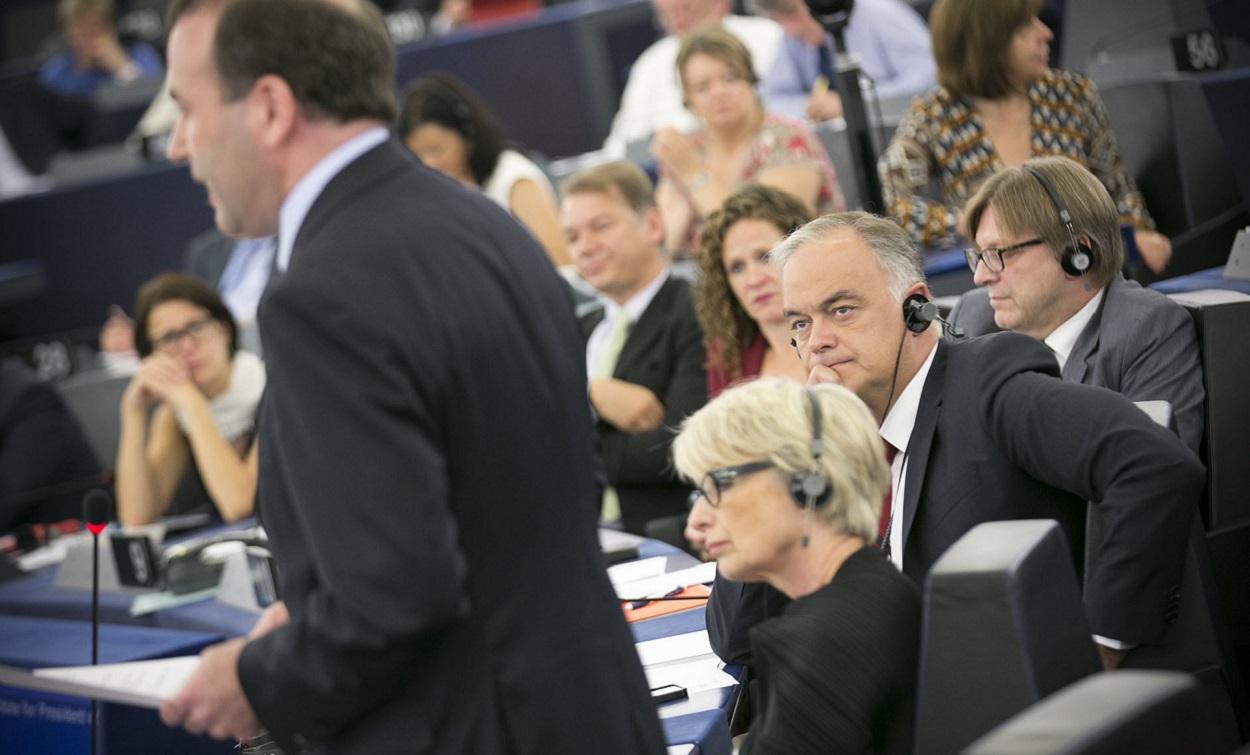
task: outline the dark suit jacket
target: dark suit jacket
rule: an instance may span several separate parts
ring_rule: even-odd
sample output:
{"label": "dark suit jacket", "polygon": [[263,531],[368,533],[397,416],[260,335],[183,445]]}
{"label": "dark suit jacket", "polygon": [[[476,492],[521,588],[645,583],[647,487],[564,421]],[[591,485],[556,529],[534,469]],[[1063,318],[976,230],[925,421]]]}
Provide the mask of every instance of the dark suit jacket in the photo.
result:
{"label": "dark suit jacket", "polygon": [[184,259],[184,270],[217,287],[235,248],[236,240],[226,236],[215,229],[211,229],[192,239],[188,244]]}
{"label": "dark suit jacket", "polygon": [[[1066,381],[1106,387],[1135,401],[1165,400],[1170,402],[1177,431],[1188,447],[1198,454],[1204,430],[1204,391],[1199,347],[1193,321],[1185,309],[1159,292],[1143,288],[1136,282],[1117,277],[1108,285],[1103,301],[1078,339],[1061,373]],[[972,337],[998,331],[986,288],[979,288],[962,295],[951,323]]]}
{"label": "dark suit jacket", "polygon": [[788,604],[782,616],[758,625],[749,633],[760,676],[756,688],[761,710],[741,748],[742,755],[809,753],[875,753],[904,755],[911,753],[921,617],[920,593],[876,548],[864,547],[846,559],[829,584]]}
{"label": "dark suit jacket", "polygon": [[593,489],[592,440],[578,330],[561,283],[540,248],[514,220],[484,197],[428,170],[393,139],[362,155],[331,180],[313,204],[298,234],[287,273],[272,282],[259,314],[267,350],[268,386],[262,408],[258,513],[270,537],[292,623],[248,644],[239,661],[240,680],[261,721],[289,752],[305,744],[330,753],[440,753],[654,752],[663,749],[662,736],[633,644],[607,578],[588,501]]}
{"label": "dark suit jacket", "polygon": [[[612,376],[650,389],[666,409],[662,425],[654,431],[628,434],[601,420],[596,425],[607,483],[617,489],[625,529],[641,534],[647,520],[684,513],[689,488],[679,480],[671,464],[669,452],[674,432],[684,419],[707,403],[706,359],[701,330],[695,314],[689,285],[683,280],[669,276],[628,335]],[[581,318],[583,340],[587,340],[604,315],[601,308]]]}
{"label": "dark suit jacket", "polygon": [[[1095,500],[1106,524],[1105,538],[1091,559],[1084,598],[1092,632],[1136,644],[1159,643],[1164,637],[1180,580],[1188,524],[1203,490],[1204,468],[1171,432],[1157,426],[1128,400],[1108,390],[1060,381],[1053,355],[1035,340],[1011,332],[940,344],[924,386],[909,446],[903,516],[904,572],[920,585],[934,562],[963,534],[981,522],[1033,518],[1055,519],[1065,528],[1077,570],[1082,569],[1086,501]],[[748,586],[725,592],[735,600],[723,607],[710,601],[708,625],[717,650],[741,650],[742,621],[732,615],[742,605],[757,617],[766,598]]]}

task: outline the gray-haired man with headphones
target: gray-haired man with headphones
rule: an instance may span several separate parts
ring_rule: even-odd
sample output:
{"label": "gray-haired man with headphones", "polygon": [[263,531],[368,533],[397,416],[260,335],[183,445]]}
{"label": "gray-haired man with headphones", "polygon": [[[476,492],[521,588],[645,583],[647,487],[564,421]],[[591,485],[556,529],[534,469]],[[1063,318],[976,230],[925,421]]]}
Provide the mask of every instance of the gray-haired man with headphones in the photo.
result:
{"label": "gray-haired man with headphones", "polygon": [[[862,212],[827,215],[797,230],[771,254],[780,270],[784,305],[800,357],[809,366],[809,383],[837,382],[856,392],[881,424],[880,435],[893,450],[890,514],[882,519],[881,545],[905,574],[921,584],[934,562],[963,534],[980,522],[1027,518],[1056,519],[1067,533],[1076,569],[1083,567],[1086,501],[1098,501],[1108,534],[1091,561],[1084,599],[1092,632],[1130,645],[1150,645],[1165,640],[1180,580],[1187,525],[1203,489],[1203,465],[1169,431],[1157,426],[1128,400],[1107,390],[1062,382],[1053,355],[1035,340],[1012,332],[946,342],[940,337],[919,258],[905,233],[894,223]],[[747,627],[776,607],[767,596],[748,588],[720,592],[719,585],[708,608],[709,631],[718,652],[734,652]],[[1100,644],[1104,665],[1115,667],[1122,655]]]}

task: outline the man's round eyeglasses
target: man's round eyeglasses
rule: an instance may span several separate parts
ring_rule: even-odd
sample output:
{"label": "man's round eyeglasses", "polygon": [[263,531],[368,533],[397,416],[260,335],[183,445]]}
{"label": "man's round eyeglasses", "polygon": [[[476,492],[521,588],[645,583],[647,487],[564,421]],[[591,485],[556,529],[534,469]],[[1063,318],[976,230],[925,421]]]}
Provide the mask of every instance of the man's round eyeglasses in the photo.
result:
{"label": "man's round eyeglasses", "polygon": [[732,486],[738,478],[774,467],[773,463],[769,461],[755,461],[708,471],[703,477],[698,488],[690,497],[691,507],[696,503],[699,497],[703,497],[714,508],[719,506],[723,492]]}
{"label": "man's round eyeglasses", "polygon": [[1004,255],[1013,252],[1032,246],[1044,243],[1041,238],[1033,238],[1010,246],[998,248],[986,248],[979,251],[973,248],[968,248],[964,250],[965,259],[971,271],[975,273],[979,261],[991,272],[1001,272],[1005,266]]}

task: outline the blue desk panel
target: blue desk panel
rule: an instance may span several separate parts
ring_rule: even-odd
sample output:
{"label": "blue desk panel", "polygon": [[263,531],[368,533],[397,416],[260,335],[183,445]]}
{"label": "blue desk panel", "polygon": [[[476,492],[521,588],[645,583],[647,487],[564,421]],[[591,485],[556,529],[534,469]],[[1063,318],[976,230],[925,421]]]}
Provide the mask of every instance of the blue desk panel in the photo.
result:
{"label": "blue desk panel", "polygon": [[[90,750],[90,702],[82,699],[0,687],[0,742],[5,755],[49,755],[53,753],[80,755]],[[90,622],[7,616],[0,615],[0,663],[30,668],[90,664]],[[98,711],[99,753],[176,753],[180,755],[232,753],[233,745],[169,729],[160,723],[157,711],[103,703]],[[103,624],[99,631],[101,663],[134,661],[198,653],[203,648],[224,638],[219,634]]]}
{"label": "blue desk panel", "polygon": [[[208,632],[229,636],[245,635],[255,623],[258,615],[211,599],[136,617],[130,615],[132,595],[120,593],[101,593],[100,598],[100,615],[102,621],[136,626]],[[57,567],[52,566],[0,585],[0,614],[79,620],[88,620],[90,616],[90,593],[86,591],[56,589],[55,582]]]}
{"label": "blue desk panel", "polygon": [[[90,593],[55,589],[56,567],[50,567],[0,585],[0,663],[31,667],[90,663]],[[136,617],[129,616],[130,595],[114,593],[101,595],[101,662],[117,662],[187,654],[226,637],[245,634],[255,622],[255,615],[211,600]],[[6,755],[32,753],[83,753],[87,751],[86,700],[0,689],[0,750]],[[153,710],[106,704],[101,707],[101,753],[176,752],[182,754],[231,752],[231,747],[165,728]],[[697,754],[729,755],[728,714],[738,691],[732,686],[711,697],[708,709],[661,720],[668,744],[695,744]],[[704,611],[701,607],[630,625],[636,642],[704,629]],[[639,557],[668,556],[670,571],[696,565],[696,559],[668,544],[648,539],[639,545]]]}
{"label": "blue desk panel", "polygon": [[1183,293],[1206,289],[1219,289],[1236,291],[1250,295],[1250,281],[1237,279],[1228,279],[1223,277],[1224,266],[1219,266],[1188,275],[1157,282],[1149,286],[1154,289],[1166,294]]}

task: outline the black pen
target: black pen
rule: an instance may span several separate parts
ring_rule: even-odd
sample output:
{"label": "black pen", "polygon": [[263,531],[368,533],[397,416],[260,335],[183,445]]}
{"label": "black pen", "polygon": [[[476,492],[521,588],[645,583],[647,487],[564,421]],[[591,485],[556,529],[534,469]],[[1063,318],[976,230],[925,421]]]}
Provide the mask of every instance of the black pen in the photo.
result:
{"label": "black pen", "polygon": [[661,596],[656,596],[634,601],[628,604],[630,609],[636,609],[644,606],[656,599],[670,598],[679,594],[686,588],[683,586],[679,586]]}

